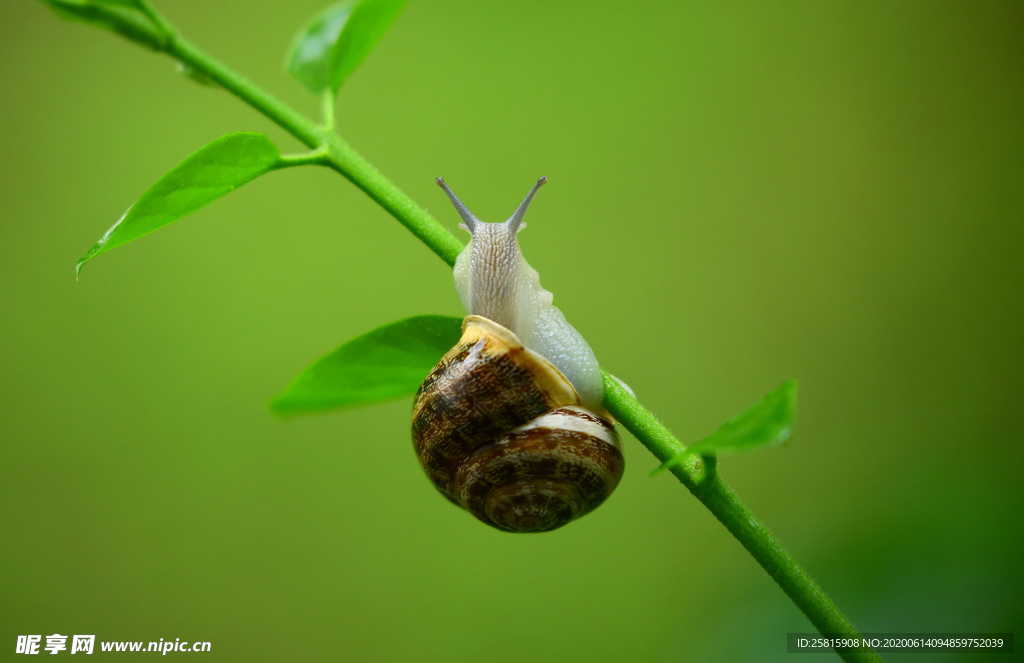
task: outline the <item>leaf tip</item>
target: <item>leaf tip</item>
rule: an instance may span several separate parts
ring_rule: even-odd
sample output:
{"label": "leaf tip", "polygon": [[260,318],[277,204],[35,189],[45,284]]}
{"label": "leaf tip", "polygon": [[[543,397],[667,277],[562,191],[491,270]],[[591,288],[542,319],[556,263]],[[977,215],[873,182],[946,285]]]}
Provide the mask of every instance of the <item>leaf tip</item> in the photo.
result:
{"label": "leaf tip", "polygon": [[87,251],[84,255],[77,260],[74,266],[75,281],[80,282],[82,270],[87,263],[92,260],[99,251],[98,246],[94,246]]}

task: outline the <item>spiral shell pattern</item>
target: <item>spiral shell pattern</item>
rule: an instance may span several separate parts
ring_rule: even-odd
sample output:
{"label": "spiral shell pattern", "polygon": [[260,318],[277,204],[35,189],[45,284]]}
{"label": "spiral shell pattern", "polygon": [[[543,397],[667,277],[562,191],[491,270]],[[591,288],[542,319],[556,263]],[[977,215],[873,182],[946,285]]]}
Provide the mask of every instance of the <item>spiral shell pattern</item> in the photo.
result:
{"label": "spiral shell pattern", "polygon": [[510,532],[537,532],[555,529],[593,510],[614,490],[625,466],[614,428],[606,419],[581,407],[579,396],[569,381],[546,359],[524,347],[510,330],[488,319],[471,315],[464,320],[462,337],[422,383],[414,405],[412,427],[415,452],[430,479],[443,495],[487,524]]}

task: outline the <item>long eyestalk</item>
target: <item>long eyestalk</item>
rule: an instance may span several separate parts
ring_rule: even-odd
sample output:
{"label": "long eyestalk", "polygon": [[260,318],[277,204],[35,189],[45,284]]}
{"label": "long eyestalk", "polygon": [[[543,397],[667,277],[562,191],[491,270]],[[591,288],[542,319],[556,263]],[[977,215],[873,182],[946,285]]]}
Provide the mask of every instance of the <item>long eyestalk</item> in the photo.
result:
{"label": "long eyestalk", "polygon": [[479,220],[461,201],[442,178],[435,179],[437,183],[447,195],[463,221],[468,231],[473,232]]}
{"label": "long eyestalk", "polygon": [[508,220],[511,230],[514,232],[518,230],[521,224],[523,218],[534,196],[541,186],[546,183],[547,178],[542,175],[537,181],[512,215]]}

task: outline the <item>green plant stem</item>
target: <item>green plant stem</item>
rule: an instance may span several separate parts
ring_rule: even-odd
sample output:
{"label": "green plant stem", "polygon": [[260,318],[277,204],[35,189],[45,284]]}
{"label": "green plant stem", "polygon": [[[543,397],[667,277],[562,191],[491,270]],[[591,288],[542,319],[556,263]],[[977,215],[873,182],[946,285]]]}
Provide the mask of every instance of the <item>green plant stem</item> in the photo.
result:
{"label": "green plant stem", "polygon": [[335,93],[331,88],[323,92],[321,108],[322,106],[323,126],[326,131],[334,131],[336,126],[335,117]]}
{"label": "green plant stem", "polygon": [[[456,237],[357,152],[333,130],[333,103],[323,102],[328,126],[318,125],[178,35],[168,23],[147,5],[146,14],[164,35],[163,50],[190,69],[207,77],[264,115],[314,151],[310,154],[283,158],[282,167],[303,162],[324,164],[342,174],[393,216],[450,266],[463,246]],[[773,535],[761,525],[719,477],[713,457],[693,456],[671,467],[671,471],[712,513],[749,552],[823,634],[859,638],[859,633],[829,597],[783,549]],[[678,456],[686,447],[617,380],[606,374],[606,405],[610,412],[662,462]],[[882,660],[873,651],[838,651],[844,660],[853,662]]]}
{"label": "green plant stem", "polygon": [[274,169],[286,168],[307,165],[321,165],[326,166],[330,164],[328,157],[328,150],[324,148],[320,148],[306,153],[296,154],[284,154],[280,156]]}
{"label": "green plant stem", "polygon": [[320,147],[324,141],[325,135],[323,129],[294,109],[272,96],[240,74],[232,70],[179,35],[172,33],[169,37],[165,49],[167,53],[191,69],[204,75],[209,79],[257,110],[310,148]]}
{"label": "green plant stem", "polygon": [[[739,499],[732,489],[721,480],[717,472],[711,472],[693,493],[746,549],[771,576],[821,633],[851,639],[860,637],[860,633],[818,584],[782,547],[775,537]],[[845,650],[838,652],[846,661],[867,662],[882,660],[877,654],[867,648],[860,650]]]}
{"label": "green plant stem", "polygon": [[141,11],[152,23],[162,37],[166,39],[175,32],[173,28],[161,14],[155,10],[148,0],[139,0],[139,6]]}

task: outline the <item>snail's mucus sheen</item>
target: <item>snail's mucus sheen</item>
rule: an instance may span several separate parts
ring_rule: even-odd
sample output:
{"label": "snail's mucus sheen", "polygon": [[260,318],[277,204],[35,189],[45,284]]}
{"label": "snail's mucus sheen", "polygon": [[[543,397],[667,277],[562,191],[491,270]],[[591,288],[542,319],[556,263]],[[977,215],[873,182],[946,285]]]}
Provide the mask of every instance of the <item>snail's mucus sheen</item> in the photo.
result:
{"label": "snail's mucus sheen", "polygon": [[581,407],[580,396],[566,377],[545,358],[523,346],[514,333],[487,318],[471,314],[464,320],[462,337],[421,384],[414,406],[412,428],[415,451],[429,478],[443,495],[484,522],[502,530],[514,532],[537,532],[555,529],[595,508],[615,489],[623,470],[623,459],[613,427],[607,420]]}

